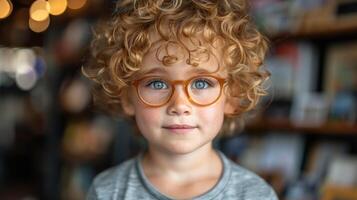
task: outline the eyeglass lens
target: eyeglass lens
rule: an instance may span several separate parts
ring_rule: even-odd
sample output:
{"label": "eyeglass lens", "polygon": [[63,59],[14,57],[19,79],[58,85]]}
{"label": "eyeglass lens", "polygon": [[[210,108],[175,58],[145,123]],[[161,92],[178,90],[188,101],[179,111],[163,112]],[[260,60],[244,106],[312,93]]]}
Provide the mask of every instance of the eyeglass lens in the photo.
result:
{"label": "eyeglass lens", "polygon": [[[216,78],[209,76],[201,76],[190,79],[188,83],[185,88],[191,100],[195,103],[201,105],[205,105],[209,104],[213,102],[218,98],[219,98],[221,87],[218,80]],[[140,96],[147,104],[152,105],[161,105],[166,103],[172,95],[174,88],[170,81],[164,79],[159,77],[148,77],[141,80],[138,85],[138,92]]]}

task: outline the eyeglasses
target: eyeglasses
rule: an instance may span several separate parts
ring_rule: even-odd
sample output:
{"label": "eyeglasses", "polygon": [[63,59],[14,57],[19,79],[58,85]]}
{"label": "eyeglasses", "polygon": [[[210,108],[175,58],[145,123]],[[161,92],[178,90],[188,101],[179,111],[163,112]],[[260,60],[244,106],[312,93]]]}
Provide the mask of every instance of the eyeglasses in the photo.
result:
{"label": "eyeglasses", "polygon": [[132,82],[136,89],[137,93],[141,101],[146,104],[152,107],[159,107],[164,105],[169,102],[173,95],[175,90],[175,85],[181,84],[184,87],[186,95],[191,103],[200,106],[208,106],[216,102],[220,98],[224,84],[226,81],[225,79],[210,75],[201,75],[195,76],[187,80],[169,80],[159,76],[149,76],[141,78]]}

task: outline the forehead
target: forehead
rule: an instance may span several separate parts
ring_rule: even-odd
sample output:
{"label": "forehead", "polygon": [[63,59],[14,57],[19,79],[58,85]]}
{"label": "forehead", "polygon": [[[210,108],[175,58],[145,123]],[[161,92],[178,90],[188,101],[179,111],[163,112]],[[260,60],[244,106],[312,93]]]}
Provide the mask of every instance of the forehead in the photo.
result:
{"label": "forehead", "polygon": [[[200,41],[198,37],[192,38],[183,38],[180,42],[175,40],[169,41],[164,41],[156,34],[151,34],[152,45],[149,51],[143,57],[141,69],[139,74],[155,73],[172,75],[174,76],[183,74],[187,76],[197,74],[209,74],[224,75],[226,70],[221,65],[221,53],[222,51],[219,46],[218,42],[214,44],[210,44]],[[169,63],[165,62],[169,59]]]}

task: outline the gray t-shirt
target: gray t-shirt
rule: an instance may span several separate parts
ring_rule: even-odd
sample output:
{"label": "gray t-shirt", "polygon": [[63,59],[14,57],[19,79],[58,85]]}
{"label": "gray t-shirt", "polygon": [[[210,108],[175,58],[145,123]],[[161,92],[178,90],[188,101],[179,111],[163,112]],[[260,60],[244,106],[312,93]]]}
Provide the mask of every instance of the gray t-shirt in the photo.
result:
{"label": "gray t-shirt", "polygon": [[[127,161],[120,165],[109,169],[99,174],[94,180],[87,195],[87,200],[94,200],[96,199],[105,200],[166,200],[174,199],[161,193],[153,186],[145,176],[141,165],[142,153],[139,156]],[[194,198],[196,200],[232,200],[277,200],[276,194],[270,186],[263,180],[255,174],[239,166],[227,158],[223,153],[219,152],[220,157],[223,163],[223,173],[215,186],[207,192]]]}

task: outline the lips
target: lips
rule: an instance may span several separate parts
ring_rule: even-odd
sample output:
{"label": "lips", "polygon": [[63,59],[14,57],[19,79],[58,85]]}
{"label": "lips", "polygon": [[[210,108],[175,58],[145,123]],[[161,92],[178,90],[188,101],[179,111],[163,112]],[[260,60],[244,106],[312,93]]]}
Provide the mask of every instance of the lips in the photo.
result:
{"label": "lips", "polygon": [[197,129],[197,126],[193,126],[185,124],[174,124],[172,125],[164,126],[162,127],[170,132],[168,133],[176,134],[174,135],[179,134],[179,135],[191,133],[195,130],[196,127]]}
{"label": "lips", "polygon": [[171,129],[192,129],[197,127],[195,126],[194,126],[183,124],[174,124],[172,125],[165,126],[162,128]]}

